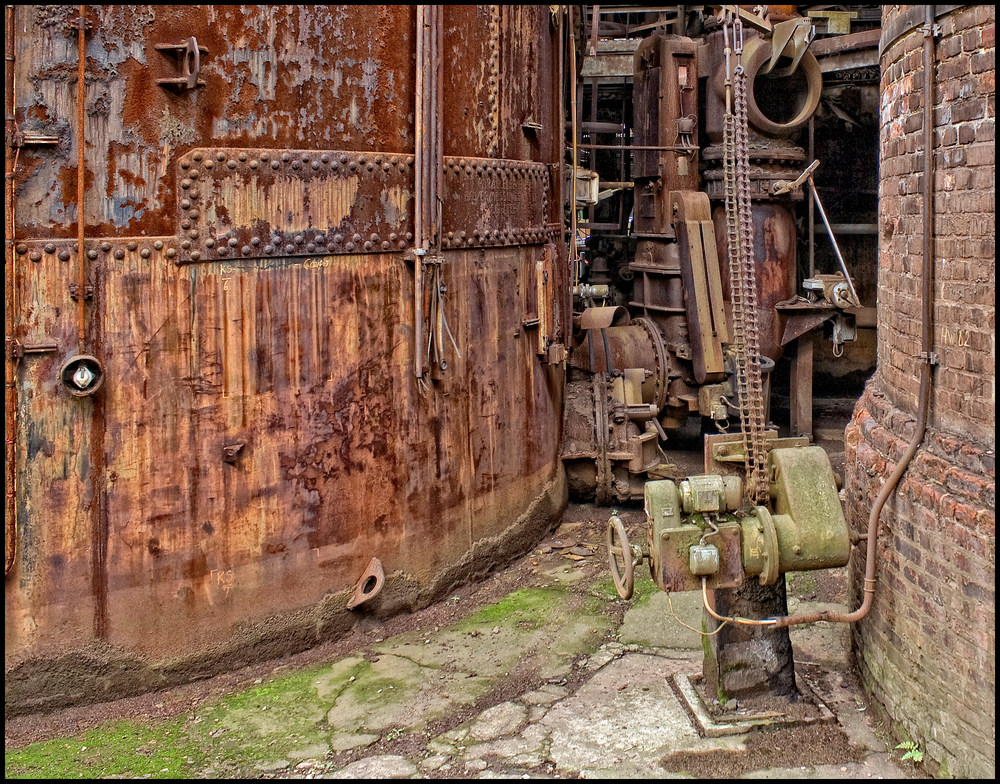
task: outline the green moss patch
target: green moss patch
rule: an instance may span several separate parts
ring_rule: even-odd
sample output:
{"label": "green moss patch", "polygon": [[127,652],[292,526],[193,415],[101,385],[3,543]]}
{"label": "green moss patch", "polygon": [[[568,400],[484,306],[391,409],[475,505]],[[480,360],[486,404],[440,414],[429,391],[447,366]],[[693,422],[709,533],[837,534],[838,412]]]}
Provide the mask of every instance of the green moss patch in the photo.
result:
{"label": "green moss patch", "polygon": [[522,588],[514,591],[495,603],[482,608],[457,624],[456,628],[460,630],[474,629],[492,625],[516,625],[521,629],[537,628],[544,624],[555,606],[564,601],[566,593],[563,589],[549,588]]}
{"label": "green moss patch", "polygon": [[35,743],[18,750],[5,750],[5,778],[43,778],[47,779],[120,777],[127,778],[159,778],[176,779],[189,777],[204,766],[206,761],[204,750],[196,738],[192,738],[184,719],[153,725],[124,721],[116,722],[88,732],[81,737],[56,739]]}

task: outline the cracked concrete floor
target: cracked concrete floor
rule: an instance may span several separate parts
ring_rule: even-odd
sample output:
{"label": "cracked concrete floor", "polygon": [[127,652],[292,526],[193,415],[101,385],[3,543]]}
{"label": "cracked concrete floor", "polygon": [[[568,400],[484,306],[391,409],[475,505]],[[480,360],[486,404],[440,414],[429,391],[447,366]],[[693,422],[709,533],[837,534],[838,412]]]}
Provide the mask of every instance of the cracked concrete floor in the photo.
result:
{"label": "cracked concrete floor", "polygon": [[[618,600],[609,575],[602,539],[609,509],[571,504],[560,527],[525,556],[490,577],[406,619],[362,618],[350,639],[324,651],[256,671],[258,677],[223,696],[197,695],[173,718],[191,748],[185,752],[184,777],[331,778],[919,778],[924,774],[893,750],[849,667],[849,629],[824,622],[791,630],[799,680],[826,710],[825,718],[808,723],[771,720],[756,729],[737,723],[705,727],[706,706],[693,706],[676,684],[696,681],[701,669],[702,639],[691,627],[701,626],[701,595],[696,592],[668,595],[657,590],[645,570],[632,601]],[[790,575],[790,609],[840,604],[847,587],[842,570]],[[645,528],[641,510],[621,511],[635,538]],[[153,705],[189,699],[177,689]],[[103,769],[102,777],[127,775],[135,770]]]}
{"label": "cracked concrete floor", "polygon": [[[636,598],[624,603],[614,595],[600,541],[608,510],[571,506],[563,526],[507,571],[531,576],[498,603],[509,616],[491,626],[491,616],[481,610],[453,626],[429,634],[415,633],[377,643],[378,662],[410,684],[410,697],[387,709],[355,701],[337,702],[327,717],[345,733],[355,732],[358,744],[352,754],[299,763],[267,774],[344,778],[474,777],[479,778],[662,778],[667,777],[904,778],[918,775],[896,760],[873,726],[865,698],[851,678],[848,665],[849,630],[824,623],[793,630],[800,684],[805,688],[805,670],[829,718],[823,724],[770,726],[707,736],[672,681],[678,675],[697,680],[701,668],[702,640],[691,627],[700,627],[701,597],[697,592],[670,596],[655,589],[648,577],[640,581]],[[831,593],[843,592],[844,574],[796,577],[790,584],[792,608],[836,604]],[[398,750],[383,742],[377,749],[373,736],[398,731]],[[634,531],[641,530],[642,514],[629,514]],[[454,712],[463,701],[472,707]]]}

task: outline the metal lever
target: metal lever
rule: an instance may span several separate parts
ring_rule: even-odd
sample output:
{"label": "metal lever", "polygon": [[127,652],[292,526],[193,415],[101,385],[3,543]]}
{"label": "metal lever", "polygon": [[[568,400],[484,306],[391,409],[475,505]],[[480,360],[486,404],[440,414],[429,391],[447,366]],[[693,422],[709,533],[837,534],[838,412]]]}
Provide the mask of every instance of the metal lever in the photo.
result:
{"label": "metal lever", "polygon": [[771,189],[772,195],[782,195],[802,186],[802,185],[812,174],[818,166],[820,162],[816,160],[811,164],[793,181],[778,180],[773,183]]}
{"label": "metal lever", "polygon": [[183,90],[189,90],[207,84],[204,80],[199,79],[201,53],[208,54],[207,48],[198,46],[197,39],[193,36],[180,44],[156,44],[155,48],[159,51],[172,54],[180,59],[183,76],[178,77],[157,79],[156,83],[161,86]]}
{"label": "metal lever", "polygon": [[856,307],[860,307],[861,303],[841,253],[832,229],[822,205],[812,177],[813,172],[819,164],[818,159],[808,166],[794,181],[775,181],[771,188],[772,195],[780,195],[802,186],[803,182],[808,182],[813,199],[817,207],[831,242],[840,267],[848,287],[850,296],[850,304]]}

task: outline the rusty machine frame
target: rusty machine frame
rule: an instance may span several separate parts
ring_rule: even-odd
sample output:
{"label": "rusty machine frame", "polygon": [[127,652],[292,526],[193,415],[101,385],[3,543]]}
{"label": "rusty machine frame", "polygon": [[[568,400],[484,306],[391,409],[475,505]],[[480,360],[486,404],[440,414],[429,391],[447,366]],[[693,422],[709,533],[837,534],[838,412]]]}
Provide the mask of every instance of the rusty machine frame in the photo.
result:
{"label": "rusty machine frame", "polygon": [[[614,133],[617,144],[583,144],[578,137],[577,105],[568,126],[573,165],[568,176],[575,210],[590,209],[590,235],[574,271],[575,317],[562,449],[571,487],[580,497],[610,506],[642,500],[648,523],[643,543],[632,544],[620,517],[613,512],[607,526],[608,563],[621,598],[632,597],[635,567],[647,559],[654,582],[664,591],[702,590],[709,624],[719,630],[730,622],[787,640],[786,625],[816,619],[786,616],[782,576],[785,572],[845,566],[852,545],[838,493],[839,485],[825,451],[805,437],[780,438],[769,418],[769,376],[785,347],[825,322],[833,322],[834,354],[855,334],[854,310],[862,306],[811,178],[818,165],[797,142],[819,104],[824,79],[810,46],[815,36],[814,21],[788,6],[763,6],[752,12],[738,6],[710,6],[693,35],[688,35],[686,7],[674,7],[671,23],[639,40],[632,56],[631,123],[616,126],[596,116],[596,87],[591,89],[591,136]],[[813,200],[834,244],[839,271],[798,281],[796,203]],[[719,432],[704,436],[703,472],[685,477],[671,459],[670,444],[691,419]],[[615,179],[576,167],[580,147],[596,162],[603,150],[632,154]],[[595,206],[611,193],[627,193],[631,207],[627,225],[594,223]],[[600,14],[592,8],[590,42],[581,44],[594,53],[600,36]],[[719,666],[715,674],[722,693],[737,691]],[[728,599],[754,591],[751,585],[766,589],[757,602]],[[725,643],[712,639],[716,664]]]}

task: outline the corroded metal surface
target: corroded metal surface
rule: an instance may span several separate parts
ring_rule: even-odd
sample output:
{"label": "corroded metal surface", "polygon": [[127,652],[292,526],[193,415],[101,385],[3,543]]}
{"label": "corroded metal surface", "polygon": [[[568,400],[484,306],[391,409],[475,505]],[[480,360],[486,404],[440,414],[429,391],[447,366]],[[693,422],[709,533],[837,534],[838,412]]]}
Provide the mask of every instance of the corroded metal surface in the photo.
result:
{"label": "corroded metal surface", "polygon": [[[441,265],[448,320],[459,351],[424,389],[414,379],[414,224],[415,7],[408,6],[86,6],[84,128],[76,123],[78,6],[16,7],[14,114],[20,131],[58,139],[16,151],[16,233],[9,251],[17,308],[8,332],[24,347],[49,347],[20,357],[16,370],[16,555],[5,586],[8,710],[32,705],[30,670],[63,653],[107,646],[125,661],[175,661],[161,678],[179,678],[184,659],[222,670],[227,649],[240,657],[279,655],[344,629],[347,600],[366,564],[379,558],[386,585],[362,610],[386,612],[418,604],[506,552],[547,525],[563,498],[558,447],[564,375],[549,346],[567,342],[565,251],[558,239],[559,142],[524,132],[526,120],[555,128],[559,117],[558,32],[546,7],[446,7],[442,26],[443,162],[480,162],[495,174],[457,171],[443,178],[444,231]],[[92,355],[102,362],[104,382],[92,396],[69,395],[58,374],[74,354]],[[164,50],[194,38],[199,49],[194,87],[160,82],[194,72],[193,50]],[[88,699],[85,674],[55,700]],[[78,242],[77,183],[83,183],[83,242]],[[75,163],[82,138],[84,177]]]}

